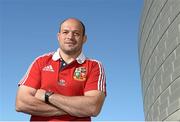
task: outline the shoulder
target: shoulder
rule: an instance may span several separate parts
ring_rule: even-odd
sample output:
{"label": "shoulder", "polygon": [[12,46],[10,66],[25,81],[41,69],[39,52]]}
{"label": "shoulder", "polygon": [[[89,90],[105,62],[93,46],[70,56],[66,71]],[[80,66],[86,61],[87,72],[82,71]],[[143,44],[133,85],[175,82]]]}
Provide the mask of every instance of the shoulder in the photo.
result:
{"label": "shoulder", "polygon": [[86,61],[91,63],[98,64],[102,64],[101,61],[95,59],[87,58]]}
{"label": "shoulder", "polygon": [[88,63],[92,66],[95,67],[99,67],[99,68],[103,67],[102,62],[98,60],[89,58],[87,58],[86,61]]}
{"label": "shoulder", "polygon": [[45,53],[35,58],[34,62],[41,63],[39,64],[46,63],[52,60],[52,55],[53,57],[54,52],[48,52],[50,53]]}

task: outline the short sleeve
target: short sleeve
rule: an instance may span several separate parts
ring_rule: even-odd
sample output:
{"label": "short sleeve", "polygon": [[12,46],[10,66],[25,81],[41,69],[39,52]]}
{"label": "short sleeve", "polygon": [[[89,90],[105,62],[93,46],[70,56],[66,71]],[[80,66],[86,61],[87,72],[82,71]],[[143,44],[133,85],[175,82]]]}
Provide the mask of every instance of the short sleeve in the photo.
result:
{"label": "short sleeve", "polygon": [[94,65],[93,65],[91,70],[89,74],[88,75],[88,79],[87,79],[84,91],[85,92],[92,90],[98,90],[104,92],[106,95],[106,78],[104,69],[101,63],[99,62],[95,62]]}
{"label": "short sleeve", "polygon": [[18,86],[23,85],[31,87],[36,89],[40,88],[41,81],[40,83],[41,79],[40,81],[41,76],[41,72],[38,64],[38,59],[37,59],[32,62],[32,63],[29,67],[26,73],[23,78],[22,78],[18,84]]}

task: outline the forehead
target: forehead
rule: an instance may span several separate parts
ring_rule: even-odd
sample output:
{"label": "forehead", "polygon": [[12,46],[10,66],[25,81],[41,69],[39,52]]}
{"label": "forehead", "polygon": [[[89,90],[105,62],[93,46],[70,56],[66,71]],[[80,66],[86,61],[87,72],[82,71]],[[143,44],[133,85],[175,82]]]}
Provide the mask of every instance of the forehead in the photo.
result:
{"label": "forehead", "polygon": [[67,20],[61,24],[61,30],[73,30],[82,31],[82,26],[79,21],[75,20]]}

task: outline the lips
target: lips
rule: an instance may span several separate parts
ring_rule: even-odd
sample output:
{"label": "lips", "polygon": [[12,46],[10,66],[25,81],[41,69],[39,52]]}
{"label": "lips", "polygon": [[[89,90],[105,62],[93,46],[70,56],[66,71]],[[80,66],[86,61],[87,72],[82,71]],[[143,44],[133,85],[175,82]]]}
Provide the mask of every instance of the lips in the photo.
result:
{"label": "lips", "polygon": [[65,44],[76,44],[73,42],[65,42]]}
{"label": "lips", "polygon": [[74,41],[67,41],[63,43],[66,43],[64,44],[74,45],[77,43]]}

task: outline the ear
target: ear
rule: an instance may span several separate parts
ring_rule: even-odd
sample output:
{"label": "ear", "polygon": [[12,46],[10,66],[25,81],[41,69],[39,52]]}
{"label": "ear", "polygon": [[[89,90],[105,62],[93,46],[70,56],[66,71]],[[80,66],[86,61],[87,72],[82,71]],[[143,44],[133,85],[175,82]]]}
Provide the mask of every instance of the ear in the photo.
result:
{"label": "ear", "polygon": [[83,43],[85,43],[87,40],[87,35],[84,35],[83,39]]}
{"label": "ear", "polygon": [[58,31],[57,35],[57,39],[60,40],[60,33]]}

